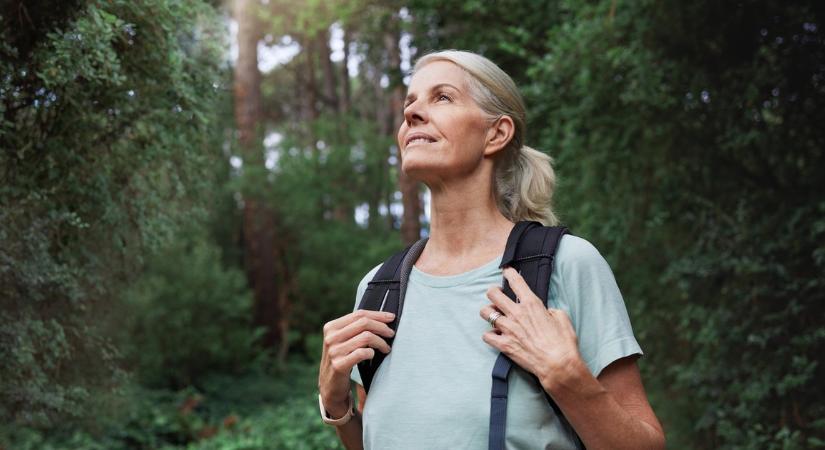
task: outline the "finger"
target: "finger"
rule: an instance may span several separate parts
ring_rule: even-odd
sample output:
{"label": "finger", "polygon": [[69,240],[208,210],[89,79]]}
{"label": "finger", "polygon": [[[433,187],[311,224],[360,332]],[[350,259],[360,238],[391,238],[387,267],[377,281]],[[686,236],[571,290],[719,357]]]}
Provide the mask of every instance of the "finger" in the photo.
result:
{"label": "finger", "polygon": [[489,318],[491,314],[495,312],[499,312],[500,314],[500,311],[492,305],[489,305],[489,304],[482,307],[479,312],[480,317],[486,321],[489,322]]}
{"label": "finger", "polygon": [[373,358],[375,354],[375,350],[372,348],[366,348],[362,347],[356,349],[344,356],[332,359],[332,369],[339,373],[350,373],[353,366],[362,361]]}
{"label": "finger", "polygon": [[331,355],[334,357],[348,354],[360,347],[370,347],[385,353],[389,353],[390,347],[384,339],[369,331],[364,331],[346,341],[333,346],[330,350]]}
{"label": "finger", "polygon": [[[505,315],[501,315],[495,320],[495,324],[494,328],[509,332],[512,331],[513,321]],[[490,305],[485,305],[480,311],[480,315],[484,320],[489,322],[489,318],[492,313],[498,311],[494,306]]]}
{"label": "finger", "polygon": [[378,335],[386,337],[392,337],[395,333],[387,324],[365,315],[357,319],[341,329],[329,333],[325,336],[325,340],[328,345],[333,345],[348,340],[357,335],[365,331],[369,331]]}
{"label": "finger", "polygon": [[504,336],[497,333],[496,330],[490,330],[485,332],[482,336],[482,340],[489,345],[497,349],[502,352],[504,352],[505,343],[507,338]]}
{"label": "finger", "polygon": [[521,302],[534,302],[542,303],[535,294],[521,275],[516,270],[511,267],[506,267],[503,271],[503,273],[513,291]]}
{"label": "finger", "polygon": [[364,310],[360,309],[353,312],[328,322],[324,326],[323,331],[326,333],[343,328],[353,322],[364,317],[387,323],[391,322],[396,316],[392,313],[381,311]]}
{"label": "finger", "polygon": [[518,307],[516,303],[505,294],[500,286],[491,286],[487,291],[487,296],[493,304],[497,308],[506,315],[512,317],[515,313]]}

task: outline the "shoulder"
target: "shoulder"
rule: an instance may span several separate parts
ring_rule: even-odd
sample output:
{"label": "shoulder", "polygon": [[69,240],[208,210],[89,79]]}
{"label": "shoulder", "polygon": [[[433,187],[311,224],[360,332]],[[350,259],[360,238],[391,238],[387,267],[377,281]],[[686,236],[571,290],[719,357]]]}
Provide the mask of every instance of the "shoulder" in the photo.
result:
{"label": "shoulder", "polygon": [[565,310],[569,315],[578,339],[579,349],[583,359],[593,375],[597,376],[607,365],[620,358],[635,354],[642,354],[641,348],[635,339],[625,304],[613,273],[606,260],[592,243],[581,237],[565,234],[560,243],[556,255],[556,268],[551,276],[549,302],[553,307]]}
{"label": "shoulder", "polygon": [[599,251],[591,242],[584,238],[566,233],[562,238],[557,249],[555,259],[557,267],[564,272],[597,268],[603,268],[608,265],[605,259]]}
{"label": "shoulder", "polygon": [[359,289],[366,286],[367,283],[372,280],[379,269],[382,266],[383,262],[376,265],[371,269],[363,276],[359,282]]}
{"label": "shoulder", "polygon": [[353,309],[357,309],[359,303],[362,296],[366,289],[368,282],[372,280],[379,269],[383,263],[383,261],[375,266],[371,269],[362,277],[357,286],[356,292],[355,303]]}
{"label": "shoulder", "polygon": [[580,316],[584,314],[586,309],[606,305],[623,305],[623,300],[612,270],[606,260],[594,245],[585,238],[567,234],[563,236],[556,251],[555,262],[555,267],[550,278],[550,295],[553,299],[551,303],[568,311],[573,316]]}

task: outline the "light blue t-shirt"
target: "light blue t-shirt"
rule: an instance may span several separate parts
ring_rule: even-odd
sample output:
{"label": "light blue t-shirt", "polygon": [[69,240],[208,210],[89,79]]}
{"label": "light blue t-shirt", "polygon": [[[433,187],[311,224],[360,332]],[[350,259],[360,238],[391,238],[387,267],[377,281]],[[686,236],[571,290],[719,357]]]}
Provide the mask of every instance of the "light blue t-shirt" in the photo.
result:
{"label": "light blue t-shirt", "polygon": [[[490,303],[485,291],[492,285],[503,285],[500,256],[479,267],[457,275],[434,276],[412,268],[405,298],[404,308],[392,349],[375,374],[363,413],[363,438],[365,450],[488,449],[491,373],[498,351],[484,342],[481,335],[490,327],[479,315],[480,308]],[[578,340],[581,356],[595,377],[614,360],[642,352],[633,334],[624,302],[609,265],[593,245],[580,237],[565,235],[560,242],[549,287],[550,307],[564,309],[571,318]],[[557,418],[541,387],[529,374],[515,366],[509,377],[509,395],[506,424],[506,448],[513,449],[575,449],[573,437]],[[379,268],[380,264],[365,274],[358,287],[355,304],[356,309],[367,285]],[[362,385],[356,365],[353,369],[352,380]]]}

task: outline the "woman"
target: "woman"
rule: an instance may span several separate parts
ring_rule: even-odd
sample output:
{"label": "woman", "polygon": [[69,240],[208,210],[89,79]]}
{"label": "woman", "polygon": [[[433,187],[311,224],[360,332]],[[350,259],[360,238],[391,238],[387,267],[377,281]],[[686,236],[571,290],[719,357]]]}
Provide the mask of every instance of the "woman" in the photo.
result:
{"label": "woman", "polygon": [[[554,272],[550,280],[549,308],[545,308],[514,269],[498,269],[510,230],[518,220],[534,220],[553,226],[557,221],[550,207],[555,180],[549,156],[523,145],[526,111],[514,82],[496,65],[478,54],[451,50],[424,55],[415,65],[404,107],[404,118],[397,135],[404,173],[425,183],[432,192],[430,237],[410,274],[403,316],[391,350],[382,337],[391,336],[389,313],[359,310],[325,324],[319,380],[320,402],[327,422],[335,424],[338,435],[347,449],[487,449],[491,370],[499,351],[508,355],[520,367],[511,374],[506,434],[508,449],[575,448],[575,436],[549,406],[544,392],[548,392],[588,449],[663,449],[664,433],[647,399],[635,360],[642,353],[632,333],[625,307],[609,266],[594,247],[584,239],[565,234],[558,247]],[[357,370],[357,362],[371,358],[376,350],[388,354],[372,381],[368,403]],[[521,301],[512,303],[500,288],[503,274]],[[352,414],[349,377],[357,383],[359,408]],[[356,305],[379,265],[359,282]],[[491,327],[486,321],[494,311],[502,314]]]}

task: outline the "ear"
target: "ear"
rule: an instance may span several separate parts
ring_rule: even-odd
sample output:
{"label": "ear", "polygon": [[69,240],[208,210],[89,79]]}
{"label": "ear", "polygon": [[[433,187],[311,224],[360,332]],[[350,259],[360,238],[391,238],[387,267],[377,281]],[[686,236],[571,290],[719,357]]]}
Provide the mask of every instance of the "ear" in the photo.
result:
{"label": "ear", "polygon": [[504,148],[510,141],[514,135],[515,127],[512,118],[506,115],[503,115],[495,121],[488,131],[486,144],[484,152],[484,156],[491,156]]}

